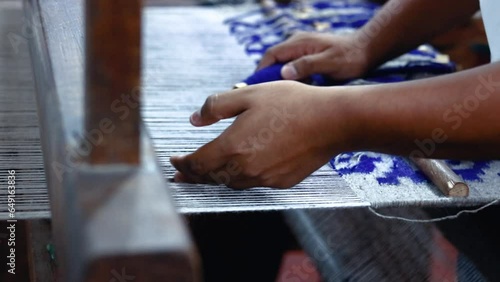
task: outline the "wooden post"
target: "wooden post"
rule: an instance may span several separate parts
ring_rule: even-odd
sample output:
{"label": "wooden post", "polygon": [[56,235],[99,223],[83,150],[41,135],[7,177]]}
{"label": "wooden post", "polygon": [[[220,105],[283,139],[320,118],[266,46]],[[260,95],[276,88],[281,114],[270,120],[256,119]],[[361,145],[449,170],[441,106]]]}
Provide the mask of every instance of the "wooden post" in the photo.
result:
{"label": "wooden post", "polygon": [[140,160],[140,89],[141,67],[141,0],[86,0],[86,26],[85,105],[85,130],[92,144],[91,152],[88,157],[88,162],[92,164],[103,164],[122,163],[137,164]]}

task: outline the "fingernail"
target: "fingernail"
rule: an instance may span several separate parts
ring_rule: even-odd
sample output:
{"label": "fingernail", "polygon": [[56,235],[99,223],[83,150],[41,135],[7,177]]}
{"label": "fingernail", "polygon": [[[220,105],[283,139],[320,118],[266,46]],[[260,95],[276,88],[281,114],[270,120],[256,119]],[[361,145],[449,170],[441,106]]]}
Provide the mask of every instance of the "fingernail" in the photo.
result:
{"label": "fingernail", "polygon": [[296,68],[292,65],[294,64],[289,63],[289,64],[284,65],[281,70],[281,74],[283,78],[283,79],[290,80],[295,80],[298,78],[298,74]]}
{"label": "fingernail", "polygon": [[183,174],[177,171],[174,175],[174,182],[186,182],[187,180]]}
{"label": "fingernail", "polygon": [[201,123],[201,111],[200,109],[198,110],[191,115],[190,120],[191,124],[197,126],[195,125],[200,125]]}
{"label": "fingernail", "polygon": [[176,156],[171,156],[170,159],[170,163],[175,167],[178,163],[184,156],[179,156],[180,155]]}

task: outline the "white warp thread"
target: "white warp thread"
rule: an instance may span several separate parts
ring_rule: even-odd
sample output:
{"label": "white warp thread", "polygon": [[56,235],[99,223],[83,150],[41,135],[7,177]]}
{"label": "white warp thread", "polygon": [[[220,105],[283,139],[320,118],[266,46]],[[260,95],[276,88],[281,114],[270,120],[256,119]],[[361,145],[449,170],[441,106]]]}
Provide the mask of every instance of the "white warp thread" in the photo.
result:
{"label": "white warp thread", "polygon": [[385,219],[396,220],[397,220],[414,223],[430,223],[442,221],[446,220],[450,220],[457,219],[461,214],[468,213],[474,214],[490,206],[495,204],[500,201],[500,199],[496,199],[496,200],[490,202],[476,209],[472,210],[463,210],[454,215],[451,215],[437,218],[429,219],[412,219],[396,216],[392,216],[384,215],[376,211],[371,207],[368,208],[371,212],[377,216]]}

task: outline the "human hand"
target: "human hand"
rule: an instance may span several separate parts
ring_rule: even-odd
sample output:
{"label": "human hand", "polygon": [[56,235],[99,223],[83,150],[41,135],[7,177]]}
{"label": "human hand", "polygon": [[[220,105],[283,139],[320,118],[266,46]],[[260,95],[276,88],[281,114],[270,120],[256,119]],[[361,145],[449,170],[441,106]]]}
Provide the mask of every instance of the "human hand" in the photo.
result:
{"label": "human hand", "polygon": [[326,75],[332,78],[341,80],[359,77],[367,71],[369,66],[367,47],[359,40],[355,34],[347,35],[338,35],[314,33],[298,32],[284,42],[268,49],[259,64],[257,70],[278,63],[288,63],[281,69],[281,74],[284,79],[293,80],[299,80],[304,79],[314,74],[321,74]]}
{"label": "human hand", "polygon": [[178,171],[175,175],[175,181],[195,183],[214,183],[225,184],[230,187],[240,189],[259,186],[282,188],[292,187],[323,165],[345,144],[349,144],[345,128],[339,125],[343,106],[332,102],[333,95],[331,89],[310,86],[292,81],[279,81],[251,86],[208,97],[201,110],[191,115],[191,123],[195,126],[206,126],[227,118],[237,116],[234,122],[218,137],[191,154],[184,156],[173,156],[170,161]]}

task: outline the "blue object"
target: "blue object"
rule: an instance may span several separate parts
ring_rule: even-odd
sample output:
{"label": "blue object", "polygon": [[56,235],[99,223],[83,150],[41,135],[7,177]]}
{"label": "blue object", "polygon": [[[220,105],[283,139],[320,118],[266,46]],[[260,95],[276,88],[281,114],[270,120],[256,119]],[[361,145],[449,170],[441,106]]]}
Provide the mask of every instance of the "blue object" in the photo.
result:
{"label": "blue object", "polygon": [[[281,69],[286,64],[280,63],[272,65],[255,72],[244,80],[243,82],[248,85],[252,85],[262,83],[283,80],[283,78],[281,75]],[[312,75],[307,83],[314,85],[324,85],[328,84],[329,79],[321,75]]]}
{"label": "blue object", "polygon": [[[376,83],[383,83],[400,82],[410,80],[414,77],[418,77],[419,74],[430,74],[434,75],[450,73],[454,71],[454,67],[453,64],[447,64],[431,62],[411,62],[411,61],[404,64],[384,68],[382,67],[377,69],[367,74],[364,78],[365,81]],[[255,72],[248,77],[244,81],[247,85],[251,85],[274,81],[283,80],[281,74],[281,70],[285,63],[277,63]],[[309,84],[319,86],[329,86],[347,84],[355,80],[337,81],[320,74],[315,74],[305,81]]]}
{"label": "blue object", "polygon": [[283,64],[275,64],[262,69],[256,72],[251,75],[246,79],[242,82],[244,82],[249,85],[257,84],[261,83],[274,81],[281,80],[283,79],[281,75],[281,68],[285,65]]}
{"label": "blue object", "polygon": [[[285,40],[294,31],[316,31],[315,23],[327,24],[327,29],[321,32],[342,33],[354,31],[370,20],[379,8],[379,5],[360,1],[339,0],[335,1],[318,0],[310,2],[310,11],[305,15],[297,12],[298,5],[280,5],[275,15],[271,17],[265,16],[262,9],[258,9],[228,19],[224,22],[229,26],[230,33],[235,36],[239,44],[243,45],[247,54],[258,61],[269,48]],[[362,78],[365,83],[378,83],[399,82],[432,75],[450,73],[455,71],[455,65],[449,61],[444,63],[436,59],[440,54],[427,44],[424,48],[412,50],[406,54],[379,67]],[[263,69],[249,76],[244,82],[249,85],[272,81],[281,80],[281,69],[286,61]],[[326,76],[318,75],[313,75],[305,82],[313,85],[322,86],[343,85],[357,82],[352,80],[342,81],[335,81]]]}

